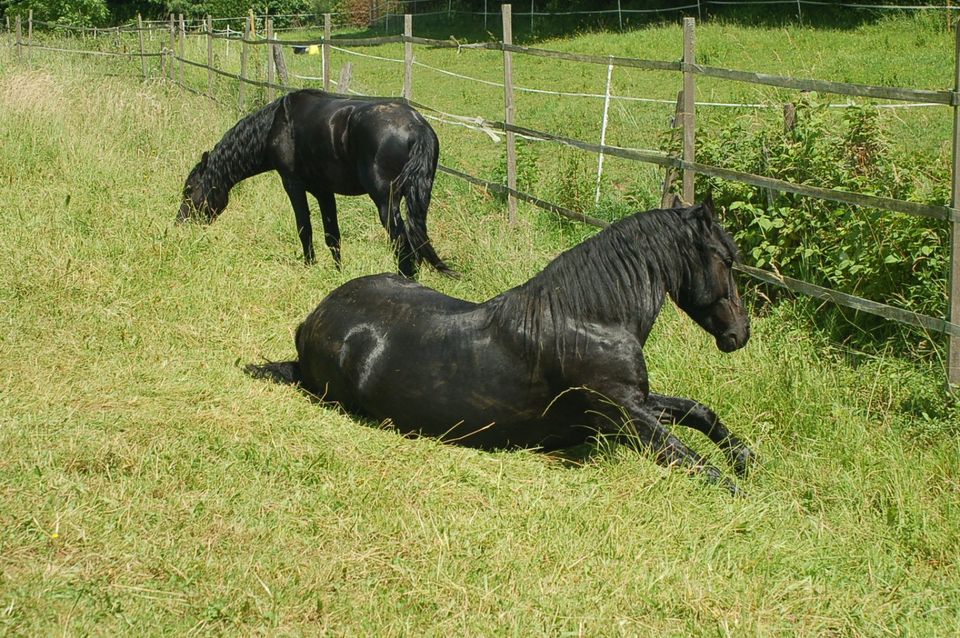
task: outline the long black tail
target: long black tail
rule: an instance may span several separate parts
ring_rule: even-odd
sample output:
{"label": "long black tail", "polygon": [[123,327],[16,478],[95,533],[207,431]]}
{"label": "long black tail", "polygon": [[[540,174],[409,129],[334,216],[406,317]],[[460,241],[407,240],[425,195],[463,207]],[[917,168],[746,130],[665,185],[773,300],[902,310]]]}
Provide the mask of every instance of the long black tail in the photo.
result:
{"label": "long black tail", "polygon": [[404,197],[407,207],[407,222],[405,226],[407,237],[418,261],[425,260],[438,271],[449,276],[457,276],[456,271],[449,267],[436,253],[427,234],[426,217],[430,203],[438,156],[439,145],[435,136],[426,133],[417,137],[411,149],[410,157],[396,180],[400,194]]}
{"label": "long black tail", "polygon": [[298,361],[272,362],[258,365],[254,364],[249,364],[244,367],[244,372],[253,378],[270,380],[278,383],[294,385],[300,385],[302,378],[299,363]]}

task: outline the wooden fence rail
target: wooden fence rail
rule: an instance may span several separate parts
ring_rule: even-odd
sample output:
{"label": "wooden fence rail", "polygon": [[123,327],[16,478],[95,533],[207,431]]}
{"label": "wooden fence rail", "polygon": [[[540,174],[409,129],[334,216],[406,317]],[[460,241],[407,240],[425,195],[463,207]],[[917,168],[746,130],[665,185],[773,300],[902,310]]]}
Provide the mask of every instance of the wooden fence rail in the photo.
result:
{"label": "wooden fence rail", "polygon": [[[266,82],[247,76],[247,46],[323,46],[323,87],[329,86],[331,48],[404,44],[404,72],[403,97],[418,108],[435,112],[431,107],[412,101],[413,44],[428,47],[503,51],[504,122],[457,116],[506,133],[508,162],[507,185],[496,184],[440,164],[440,171],[508,196],[511,220],[518,200],[585,223],[604,225],[602,221],[522,192],[516,189],[515,134],[556,142],[581,149],[684,171],[683,196],[689,202],[693,198],[694,174],[735,181],[767,189],[950,222],[951,240],[948,307],[945,319],[926,316],[748,266],[738,269],[758,280],[850,308],[948,336],[947,377],[949,385],[960,385],[960,182],[960,29],[957,33],[955,83],[952,90],[926,90],[793,78],[700,65],[695,62],[695,21],[691,18],[684,19],[684,55],[682,61],[664,61],[570,53],[515,45],[511,42],[512,20],[511,6],[502,4],[504,42],[468,44],[413,36],[411,16],[404,17],[404,35],[369,38],[331,38],[329,15],[325,16],[324,38],[309,40],[279,40],[268,27],[265,39],[253,35],[252,15],[246,19],[242,38],[214,33],[209,19],[197,35],[208,39],[207,64],[186,59],[183,48],[186,28],[169,16],[170,45],[166,52],[169,78],[183,85],[183,65],[208,69],[208,94],[214,74],[239,81],[238,106],[245,109],[243,86],[250,85],[286,91],[293,87],[274,81],[268,61]],[[951,106],[954,116],[952,191],[950,206],[937,206],[799,184],[698,163],[695,157],[695,79],[696,75],[795,90],[826,92],[843,95]],[[594,144],[515,125],[512,78],[513,53],[586,63],[682,73],[681,115],[683,135],[682,158],[673,157],[662,152]],[[242,42],[239,76],[213,67],[211,49],[214,38]],[[23,49],[46,48],[23,40],[19,16],[17,20],[16,52],[22,60]],[[152,56],[142,51],[126,55]],[[32,34],[32,19],[28,24],[28,33]],[[136,29],[142,36],[143,26]]]}

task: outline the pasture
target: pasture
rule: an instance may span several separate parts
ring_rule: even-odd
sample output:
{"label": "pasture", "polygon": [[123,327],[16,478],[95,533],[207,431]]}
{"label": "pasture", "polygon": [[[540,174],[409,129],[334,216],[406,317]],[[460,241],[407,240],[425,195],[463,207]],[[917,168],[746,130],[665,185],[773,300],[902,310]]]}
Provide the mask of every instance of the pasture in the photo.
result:
{"label": "pasture", "polygon": [[[740,500],[626,449],[604,445],[565,456],[520,452],[487,453],[400,437],[385,424],[364,422],[313,403],[295,390],[251,379],[241,372],[245,363],[292,357],[294,328],[329,290],[354,277],[396,268],[389,243],[368,198],[339,199],[344,269],[338,273],[320,244],[316,266],[303,267],[291,209],[275,173],[238,185],[222,218],[210,226],[174,224],[183,179],[194,162],[236,121],[236,111],[157,81],[141,84],[132,71],[115,78],[88,61],[46,59],[28,69],[0,48],[0,507],[0,631],[11,635],[80,634],[594,635],[953,634],[960,632],[960,447],[956,408],[943,405],[938,366],[835,350],[797,323],[786,305],[754,318],[752,342],[736,354],[720,354],[709,337],[668,303],[645,350],[654,389],[707,402],[759,453],[760,464],[741,484],[749,496]],[[595,231],[522,206],[518,224],[507,226],[503,203],[447,175],[438,175],[428,223],[435,248],[465,275],[451,281],[424,267],[420,281],[449,294],[478,302],[528,279],[561,250]],[[912,29],[908,23],[888,25],[886,46],[872,33],[792,33],[788,59],[783,33],[765,34],[765,47],[740,45],[742,55],[823,67],[849,57],[865,75],[840,79],[867,82],[910,71],[919,87],[949,86],[949,35]],[[469,133],[438,125],[443,161],[493,171],[497,160]],[[555,46],[655,46],[657,35],[680,28],[661,27],[617,36],[586,34]],[[903,152],[942,153],[936,116],[925,123],[904,122]],[[657,178],[620,168],[622,205],[650,204]],[[702,31],[725,54],[759,33],[720,24]],[[943,66],[910,63],[888,54],[922,36]],[[561,126],[589,121],[557,101],[541,117]],[[729,472],[723,458],[704,437],[679,429],[679,436]],[[536,175],[549,190],[577,172],[544,169]],[[547,62],[525,73],[564,77]]]}

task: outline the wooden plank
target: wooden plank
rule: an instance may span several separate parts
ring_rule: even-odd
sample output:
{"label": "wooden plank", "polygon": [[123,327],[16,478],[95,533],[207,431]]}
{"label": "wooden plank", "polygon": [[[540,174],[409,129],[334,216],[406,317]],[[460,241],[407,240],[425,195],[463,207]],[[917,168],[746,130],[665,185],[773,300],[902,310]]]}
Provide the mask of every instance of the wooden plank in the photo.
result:
{"label": "wooden plank", "polygon": [[481,120],[483,126],[541,139],[554,141],[585,150],[619,157],[658,165],[692,169],[696,173],[744,183],[759,187],[832,201],[840,202],[928,218],[960,222],[960,212],[949,207],[928,205],[894,199],[798,184],[699,163],[688,164],[661,152],[607,146],[601,147],[595,144],[523,127],[485,120]]}
{"label": "wooden plank", "polygon": [[409,39],[412,35],[412,14],[404,14],[404,73],[403,96],[407,101],[413,99],[413,90],[412,86],[413,76],[413,44]]}
{"label": "wooden plank", "polygon": [[957,91],[939,91],[877,86],[816,80],[791,78],[760,73],[748,72],[693,64],[688,69],[694,73],[711,77],[805,91],[814,91],[853,96],[915,102],[925,102],[949,105],[955,105],[958,101]]}
{"label": "wooden plank", "polygon": [[868,207],[917,216],[950,221],[960,221],[960,213],[950,207],[926,205],[912,202],[805,185],[800,185],[780,180],[698,163],[689,166],[697,173],[729,180],[742,182],[754,186],[816,198]]}
{"label": "wooden plank", "polygon": [[[855,296],[787,277],[743,264],[735,264],[735,269],[761,281],[799,293],[887,319],[903,323],[934,332],[960,337],[960,325]],[[501,184],[487,181],[440,164],[438,170],[498,193],[509,193],[542,209],[557,213],[569,218],[599,227],[606,227],[608,223],[556,205],[523,192],[509,189]]]}
{"label": "wooden plank", "polygon": [[509,51],[528,55],[603,65],[612,64],[619,66],[655,70],[676,71],[681,69],[681,62],[646,60],[646,59],[577,54],[527,47],[504,43],[503,48]]}
{"label": "wooden plank", "polygon": [[[951,225],[951,244],[948,300],[949,304],[948,317],[952,323],[960,323],[960,220],[954,219]],[[952,150],[953,154],[952,175],[951,206],[955,211],[960,207],[960,108],[953,106],[953,141]],[[948,343],[947,370],[947,384],[953,390],[960,391],[960,335],[952,335]],[[955,32],[955,89],[960,92],[960,27]]]}
{"label": "wooden plank", "polygon": [[683,81],[683,111],[682,154],[684,165],[682,176],[682,198],[688,204],[693,204],[695,193],[695,173],[687,166],[695,162],[696,117],[695,110],[695,76],[690,70],[695,63],[695,19],[691,17],[683,18],[683,58],[684,62]]}
{"label": "wooden plank", "polygon": [[938,333],[960,337],[960,325],[880,303],[805,282],[742,264],[735,264],[734,268],[764,282],[812,297],[828,301],[852,309]]}
{"label": "wooden plank", "polygon": [[513,190],[501,184],[482,179],[438,163],[438,170],[482,187],[492,192],[511,195],[534,205],[542,209],[555,213],[572,220],[603,228],[609,225],[607,222],[560,206],[538,198],[522,191]]}
{"label": "wooden plank", "polygon": [[322,55],[322,70],[323,86],[325,91],[329,91],[331,82],[330,67],[331,69],[331,13],[324,13],[324,32],[321,51]]}
{"label": "wooden plank", "polygon": [[[510,127],[514,121],[515,112],[513,90],[513,77],[512,54],[506,47],[512,43],[512,4],[502,4],[502,20],[504,51],[503,55],[505,124]],[[507,187],[515,192],[517,184],[515,135],[507,128],[506,135],[507,173]],[[517,200],[513,193],[508,193],[508,219],[511,224],[516,223],[517,205]]]}

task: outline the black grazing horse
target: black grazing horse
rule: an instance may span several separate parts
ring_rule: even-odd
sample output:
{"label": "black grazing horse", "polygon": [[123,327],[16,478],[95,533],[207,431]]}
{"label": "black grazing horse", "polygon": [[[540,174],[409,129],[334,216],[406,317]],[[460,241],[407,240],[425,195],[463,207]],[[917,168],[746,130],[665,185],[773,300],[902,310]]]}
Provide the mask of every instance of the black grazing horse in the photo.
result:
{"label": "black grazing horse", "polygon": [[[437,256],[427,235],[426,220],[439,152],[438,137],[424,118],[404,102],[385,99],[355,99],[307,89],[289,93],[237,122],[191,171],[185,182],[178,220],[183,221],[198,212],[207,222],[212,221],[227,207],[229,192],[235,184],[247,178],[273,169],[279,173],[294,210],[305,261],[310,264],[315,260],[307,192],[319,202],[326,242],[338,267],[340,263],[340,241],[335,194],[354,195],[368,194],[377,206],[381,221],[394,243],[401,273],[411,278],[423,258],[445,275],[454,272]],[[408,213],[406,224],[400,214],[400,196],[405,199]]]}
{"label": "black grazing horse", "polygon": [[246,366],[251,375],[299,385],[322,400],[340,403],[345,409],[380,420],[391,419],[399,431],[438,437],[446,441],[486,449],[518,446],[554,449],[578,445],[593,436],[610,435],[639,448],[651,448],[660,464],[679,464],[737,492],[736,486],[668,431],[663,424],[672,421],[702,431],[723,449],[737,472],[743,474],[754,453],[728,431],[712,410],[692,400],[651,393],[642,349],[667,295],[714,338],[719,349],[727,353],[745,345],[749,337],[749,317],[742,304],[731,271],[738,252],[730,237],[713,218],[711,201],[694,207],[657,210],[631,215],[557,257],[539,274],[522,285],[480,304],[452,298],[396,275],[382,274],[353,279],[331,292],[295,331],[298,360]]}

